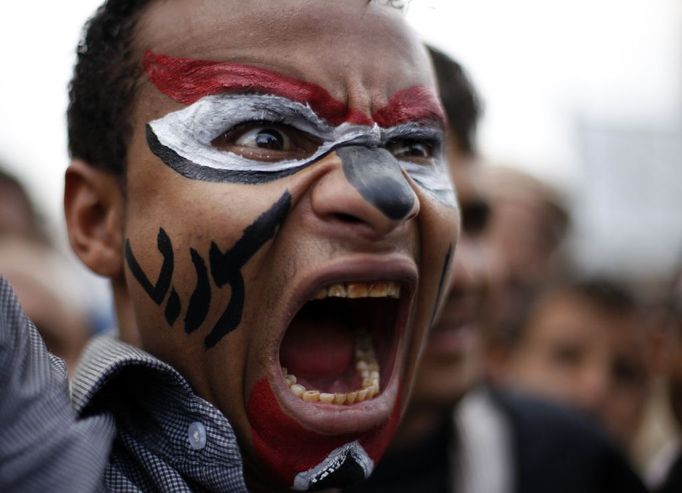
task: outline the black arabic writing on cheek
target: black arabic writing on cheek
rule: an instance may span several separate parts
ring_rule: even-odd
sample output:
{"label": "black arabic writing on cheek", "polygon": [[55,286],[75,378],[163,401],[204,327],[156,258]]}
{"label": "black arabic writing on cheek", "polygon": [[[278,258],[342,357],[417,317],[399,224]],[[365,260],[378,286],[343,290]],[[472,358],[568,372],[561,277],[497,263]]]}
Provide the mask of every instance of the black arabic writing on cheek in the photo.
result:
{"label": "black arabic writing on cheek", "polygon": [[[242,236],[231,249],[223,253],[214,241],[211,245],[209,253],[211,274],[214,282],[219,289],[228,284],[231,289],[230,300],[225,310],[204,341],[206,349],[213,347],[226,335],[237,328],[241,320],[245,299],[245,287],[241,270],[266,242],[272,238],[284,220],[291,206],[291,195],[287,190],[274,205],[262,214],[249,226],[245,229]],[[131,272],[138,282],[157,305],[161,306],[170,290],[164,313],[167,322],[171,326],[176,322],[182,310],[182,304],[175,288],[171,288],[174,265],[173,244],[164,229],[160,228],[157,237],[157,246],[163,257],[163,262],[157,283],[153,284],[141,268],[133,253],[129,240],[126,240],[125,257]],[[185,332],[189,334],[198,329],[206,319],[209,309],[212,296],[212,291],[206,268],[206,262],[195,249],[190,249],[190,254],[197,276],[196,286],[190,298],[185,316]]]}
{"label": "black arabic writing on cheek", "polygon": [[166,298],[167,292],[171,289],[171,294],[166,304],[164,312],[168,324],[172,326],[181,310],[181,304],[175,288],[170,289],[174,270],[174,254],[171,240],[163,228],[160,228],[157,237],[157,247],[163,258],[162,266],[156,283],[152,283],[142,269],[134,255],[128,238],[125,244],[125,257],[130,270],[132,274],[141,286],[154,302],[160,306]]}
{"label": "black arabic writing on cheek", "polygon": [[291,195],[287,190],[272,207],[262,214],[249,226],[245,229],[243,235],[229,251],[222,253],[216,243],[212,243],[209,255],[212,276],[214,281],[219,288],[229,284],[231,288],[231,296],[230,301],[225,311],[206,338],[204,342],[207,349],[213,347],[226,335],[237,327],[241,320],[245,298],[244,282],[241,269],[256,252],[269,240],[274,236],[278,228],[283,222],[291,206]]}

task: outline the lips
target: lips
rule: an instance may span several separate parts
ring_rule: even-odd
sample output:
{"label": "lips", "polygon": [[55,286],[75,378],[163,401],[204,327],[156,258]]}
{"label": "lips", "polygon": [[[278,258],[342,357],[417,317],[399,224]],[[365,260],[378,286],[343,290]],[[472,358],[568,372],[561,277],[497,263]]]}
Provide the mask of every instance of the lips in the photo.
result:
{"label": "lips", "polygon": [[352,261],[336,261],[325,270],[300,281],[292,290],[290,318],[273,353],[266,377],[258,382],[252,390],[246,410],[253,429],[256,452],[272,466],[276,475],[287,482],[305,471],[316,470],[339,447],[357,441],[374,462],[379,459],[399,419],[400,372],[406,336],[406,329],[417,281],[416,267],[411,259],[396,255],[388,255],[381,257],[366,257]]}

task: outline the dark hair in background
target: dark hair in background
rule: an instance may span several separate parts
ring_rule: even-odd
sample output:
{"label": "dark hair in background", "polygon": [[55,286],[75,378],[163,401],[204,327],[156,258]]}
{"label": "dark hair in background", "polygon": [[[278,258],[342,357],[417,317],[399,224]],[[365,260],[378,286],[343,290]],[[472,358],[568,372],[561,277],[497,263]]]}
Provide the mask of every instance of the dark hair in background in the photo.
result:
{"label": "dark hair in background", "polygon": [[434,67],[440,95],[448,120],[448,124],[454,135],[461,150],[465,155],[472,156],[476,154],[476,133],[478,122],[482,113],[482,106],[478,94],[465,71],[460,64],[445,54],[431,46],[427,46]]}
{"label": "dark hair in background", "polygon": [[[125,171],[128,146],[132,135],[131,115],[138,83],[142,75],[142,68],[134,44],[134,34],[137,22],[152,0],[107,0],[86,24],[77,51],[77,60],[69,88],[69,104],[67,112],[68,132],[68,146],[71,157],[81,159],[93,167],[120,175]],[[385,4],[401,9],[405,8],[407,0],[380,0]]]}

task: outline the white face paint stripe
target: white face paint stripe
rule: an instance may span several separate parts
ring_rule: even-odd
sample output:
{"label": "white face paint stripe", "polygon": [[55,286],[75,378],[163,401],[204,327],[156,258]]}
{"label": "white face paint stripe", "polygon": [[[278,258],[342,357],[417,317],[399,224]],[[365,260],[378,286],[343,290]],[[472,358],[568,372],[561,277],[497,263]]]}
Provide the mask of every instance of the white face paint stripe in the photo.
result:
{"label": "white face paint stripe", "polygon": [[[379,147],[396,138],[427,139],[437,143],[437,154],[432,165],[417,164],[407,161],[400,161],[401,166],[423,188],[447,205],[455,207],[456,201],[442,156],[443,133],[441,128],[418,123],[409,123],[386,129],[345,123],[334,128],[321,118],[308,106],[279,96],[221,94],[203,97],[196,103],[148,123],[148,140],[153,152],[171,168],[191,179],[248,183],[261,183],[294,173],[312,164],[334,149],[346,145],[364,145],[372,147]],[[214,147],[211,143],[219,136],[240,124],[259,121],[288,125],[319,140],[321,145],[312,155],[304,159],[273,162],[263,162],[254,160]]]}

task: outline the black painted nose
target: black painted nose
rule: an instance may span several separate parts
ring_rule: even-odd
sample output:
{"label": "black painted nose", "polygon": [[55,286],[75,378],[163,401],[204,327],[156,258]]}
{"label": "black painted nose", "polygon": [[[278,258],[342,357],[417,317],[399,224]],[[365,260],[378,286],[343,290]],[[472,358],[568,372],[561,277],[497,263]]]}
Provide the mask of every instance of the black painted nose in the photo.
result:
{"label": "black painted nose", "polygon": [[365,146],[353,145],[339,148],[335,151],[342,161],[345,175],[349,182],[356,188],[363,198],[373,205],[389,218],[397,221],[406,219],[415,209],[417,198],[402,173],[400,165],[393,155],[384,148],[370,148]]}

